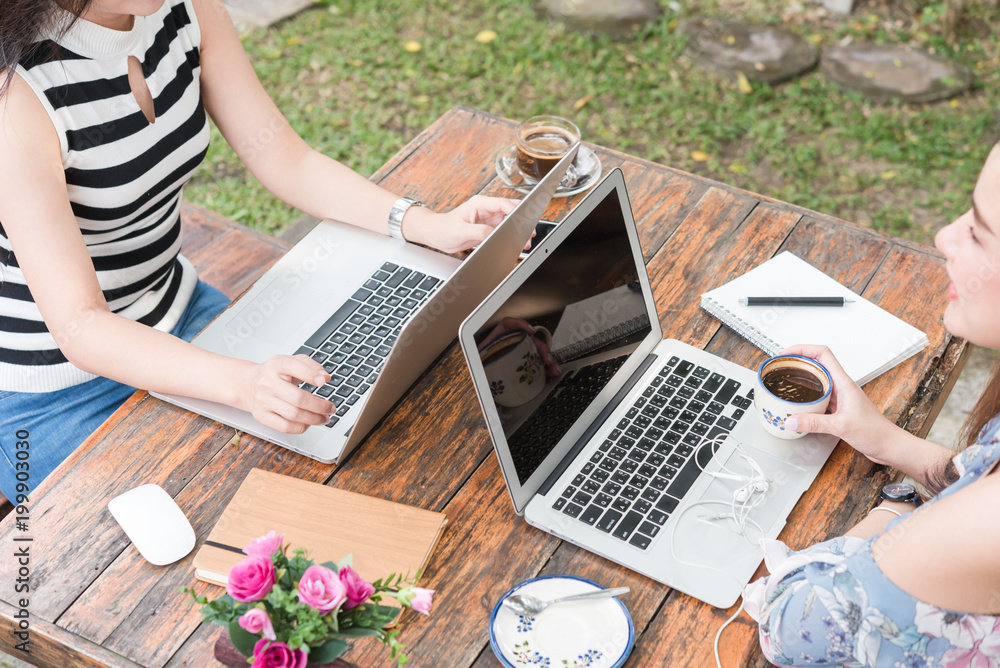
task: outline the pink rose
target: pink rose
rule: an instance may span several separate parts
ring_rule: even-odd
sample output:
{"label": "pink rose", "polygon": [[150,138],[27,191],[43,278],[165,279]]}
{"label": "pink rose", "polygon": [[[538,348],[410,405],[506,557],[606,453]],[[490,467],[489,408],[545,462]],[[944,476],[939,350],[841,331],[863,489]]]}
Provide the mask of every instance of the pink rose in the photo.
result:
{"label": "pink rose", "polygon": [[308,656],[304,650],[291,650],[286,643],[271,641],[263,637],[255,645],[253,655],[253,662],[251,668],[306,668]]}
{"label": "pink rose", "polygon": [[434,590],[430,590],[417,587],[413,587],[412,590],[415,595],[411,602],[412,609],[420,613],[427,615],[429,614]]}
{"label": "pink rose", "polygon": [[273,624],[265,611],[259,608],[252,608],[239,618],[238,622],[241,627],[250,633],[255,634],[262,634],[264,639],[272,640],[276,640]]}
{"label": "pink rose", "polygon": [[259,557],[250,557],[235,565],[230,572],[226,589],[228,594],[238,602],[256,602],[266,597],[273,587],[276,577],[274,566],[269,558]]}
{"label": "pink rose", "polygon": [[339,569],[339,579],[346,589],[346,600],[344,604],[343,609],[347,610],[355,608],[367,601],[374,592],[374,587],[362,578],[349,566],[345,566]]}
{"label": "pink rose", "polygon": [[429,614],[434,590],[430,590],[418,587],[411,587],[402,590],[397,594],[397,598],[403,605],[408,605],[415,611],[426,615]]}
{"label": "pink rose", "polygon": [[243,548],[243,552],[250,557],[260,556],[269,559],[282,547],[284,534],[276,534],[273,529],[265,535],[258,538],[252,539],[250,544]]}
{"label": "pink rose", "polygon": [[346,599],[347,591],[345,586],[334,571],[322,565],[311,565],[303,574],[298,586],[298,597],[300,601],[325,614],[335,609]]}

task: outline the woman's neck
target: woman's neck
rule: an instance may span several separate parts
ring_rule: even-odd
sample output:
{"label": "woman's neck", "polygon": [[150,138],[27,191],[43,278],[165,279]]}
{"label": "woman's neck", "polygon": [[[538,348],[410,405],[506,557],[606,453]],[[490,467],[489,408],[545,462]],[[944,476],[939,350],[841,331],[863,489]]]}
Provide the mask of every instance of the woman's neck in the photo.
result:
{"label": "woman's neck", "polygon": [[126,32],[131,30],[134,24],[135,17],[130,14],[124,14],[105,12],[95,7],[95,3],[91,3],[87,8],[80,16],[80,18],[110,29]]}

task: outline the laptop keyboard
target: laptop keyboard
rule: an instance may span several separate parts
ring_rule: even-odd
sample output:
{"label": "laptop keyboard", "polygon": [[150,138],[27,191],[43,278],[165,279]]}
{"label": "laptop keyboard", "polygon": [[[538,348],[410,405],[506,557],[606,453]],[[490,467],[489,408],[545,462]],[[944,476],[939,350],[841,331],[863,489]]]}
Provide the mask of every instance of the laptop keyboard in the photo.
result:
{"label": "laptop keyboard", "polygon": [[555,509],[641,549],[646,549],[719,447],[698,447],[702,442],[730,432],[744,415],[753,397],[752,387],[741,391],[741,383],[675,356],[671,358],[649,385],[553,505]]}
{"label": "laptop keyboard", "polygon": [[440,285],[440,279],[386,261],[294,354],[306,354],[321,364],[331,376],[329,383],[319,387],[306,383],[300,385],[303,389],[334,402],[339,407],[326,426],[331,429],[342,419],[372,386],[384,366],[384,361],[404,324]]}

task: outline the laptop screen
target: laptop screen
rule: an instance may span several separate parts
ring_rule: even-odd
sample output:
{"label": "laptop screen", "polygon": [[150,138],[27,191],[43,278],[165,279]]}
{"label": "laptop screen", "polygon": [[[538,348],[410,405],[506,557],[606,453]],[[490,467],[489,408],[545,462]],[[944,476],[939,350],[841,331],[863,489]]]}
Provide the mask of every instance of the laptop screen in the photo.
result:
{"label": "laptop screen", "polygon": [[520,485],[528,480],[623,365],[629,355],[652,330],[618,191],[612,188],[558,245],[545,244],[533,252],[545,255],[530,273],[474,333],[475,342]]}

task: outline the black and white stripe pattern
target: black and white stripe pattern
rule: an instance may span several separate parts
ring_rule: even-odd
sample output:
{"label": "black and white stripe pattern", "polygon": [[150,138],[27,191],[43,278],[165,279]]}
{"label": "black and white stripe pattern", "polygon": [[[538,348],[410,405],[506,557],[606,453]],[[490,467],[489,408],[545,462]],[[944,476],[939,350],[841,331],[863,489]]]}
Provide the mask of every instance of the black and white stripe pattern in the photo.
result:
{"label": "black and white stripe pattern", "polygon": [[[181,239],[179,214],[182,188],[202,160],[208,147],[209,129],[200,94],[200,34],[191,0],[169,0],[151,17],[137,17],[131,32],[115,31],[78,19],[56,45],[59,23],[72,17],[58,9],[42,32],[38,45],[16,69],[35,91],[59,133],[69,199],[110,309],[121,315],[164,331],[172,329],[180,318],[198,279],[191,264],[179,254]],[[94,378],[68,362],[40,316],[0,220],[0,391],[46,392],[65,388]],[[138,106],[129,85],[127,59],[131,54],[139,60],[154,102],[155,122],[150,124]]]}

